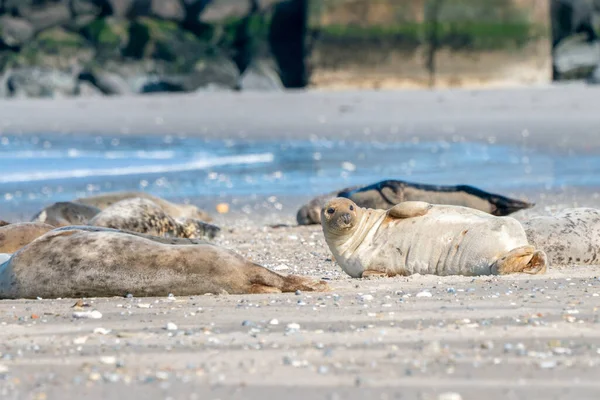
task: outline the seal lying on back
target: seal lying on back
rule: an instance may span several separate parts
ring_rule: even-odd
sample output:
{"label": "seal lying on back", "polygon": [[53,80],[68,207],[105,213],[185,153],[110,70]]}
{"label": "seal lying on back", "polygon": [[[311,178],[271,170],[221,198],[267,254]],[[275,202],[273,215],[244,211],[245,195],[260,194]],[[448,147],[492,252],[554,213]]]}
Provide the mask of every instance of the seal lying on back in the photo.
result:
{"label": "seal lying on back", "polygon": [[327,203],[322,212],[322,225],[326,241],[336,260],[347,274],[355,278],[377,275],[409,275],[413,274],[458,275],[483,275],[521,272],[533,274],[546,272],[546,255],[528,244],[525,232],[519,222],[511,217],[496,217],[478,210],[459,206],[435,205],[424,202],[409,201],[401,203],[388,210],[369,209],[361,208],[349,199],[337,198]]}
{"label": "seal lying on back", "polygon": [[545,251],[552,265],[558,265],[579,264],[588,265],[600,263],[600,210],[589,208],[576,208],[564,210],[551,216],[538,216],[522,222],[523,227],[531,244]]}
{"label": "seal lying on back", "polygon": [[170,236],[188,238],[196,238],[203,237],[214,238],[221,229],[217,226],[206,223],[196,219],[192,219],[188,218],[177,220],[168,215],[163,209],[150,200],[139,198],[135,198],[125,200],[115,203],[98,214],[87,223],[90,225],[130,231],[144,233],[156,236]]}
{"label": "seal lying on back", "polygon": [[99,208],[83,204],[72,202],[57,202],[45,208],[33,216],[31,221],[45,223],[57,227],[87,224],[89,220],[102,211]]}
{"label": "seal lying on back", "polygon": [[150,194],[145,192],[115,192],[76,199],[75,202],[95,207],[103,210],[120,201],[135,198],[140,198],[150,200],[159,206],[169,215],[174,218],[187,218],[198,219],[209,223],[212,219],[206,212],[193,205],[187,204],[176,204]]}
{"label": "seal lying on back", "polygon": [[504,216],[523,209],[532,208],[534,204],[490,193],[468,185],[448,186],[411,183],[398,180],[387,180],[366,186],[357,186],[344,189],[318,197],[299,209],[297,216],[297,222],[301,225],[316,224],[320,223],[320,212],[326,202],[336,197],[349,198],[358,205],[365,208],[386,209],[405,201],[423,201],[434,204],[456,205],[477,209],[498,216]]}
{"label": "seal lying on back", "polygon": [[42,223],[15,223],[0,227],[0,253],[13,253],[48,232],[54,229],[54,227],[50,225]]}
{"label": "seal lying on back", "polygon": [[251,262],[228,250],[212,244],[168,245],[151,239],[116,231],[70,229],[64,228],[46,234],[22,249],[0,266],[0,299],[28,298],[93,297],[123,296],[129,293],[137,296],[196,295],[225,292],[233,294],[293,292],[297,290],[308,291],[325,291],[329,286],[324,282],[293,275],[283,276]]}

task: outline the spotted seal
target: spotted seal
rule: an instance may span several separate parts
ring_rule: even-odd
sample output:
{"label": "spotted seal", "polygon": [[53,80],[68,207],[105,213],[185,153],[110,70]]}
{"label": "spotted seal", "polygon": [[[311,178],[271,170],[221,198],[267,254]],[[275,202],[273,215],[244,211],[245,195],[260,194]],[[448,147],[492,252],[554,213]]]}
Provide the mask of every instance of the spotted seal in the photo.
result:
{"label": "spotted seal", "polygon": [[522,272],[533,274],[546,272],[547,261],[545,253],[536,249],[528,243],[525,232],[518,221],[510,217],[499,217],[474,209],[460,206],[434,205],[424,202],[411,201],[403,202],[387,210],[361,208],[347,198],[336,198],[327,203],[322,212],[322,226],[326,241],[336,260],[347,274],[355,278],[378,275],[409,275],[413,274],[458,275],[483,275]]}
{"label": "spotted seal", "polygon": [[361,207],[379,209],[387,209],[404,201],[423,201],[434,204],[454,205],[474,208],[498,216],[505,216],[517,211],[533,207],[535,204],[487,192],[472,186],[466,185],[448,186],[413,183],[399,180],[386,180],[367,186],[356,186],[347,188],[317,197],[299,209],[297,213],[297,221],[299,225],[319,224],[321,210],[326,202],[336,197],[348,198]]}
{"label": "spotted seal", "polygon": [[95,229],[61,228],[43,235],[16,253],[7,261],[0,266],[0,299],[31,298],[41,297],[50,298],[123,296],[130,293],[136,297],[149,296],[165,296],[169,294],[187,296],[211,293],[247,294],[252,293],[274,293],[302,291],[325,291],[329,288],[325,282],[293,275],[284,276],[249,261],[229,250],[210,243],[177,245],[167,244],[149,238],[113,230]]}
{"label": "spotted seal", "polygon": [[569,208],[549,216],[536,216],[521,222],[531,244],[546,252],[552,265],[563,266],[572,264],[587,265],[600,264],[600,210],[592,208]]}
{"label": "spotted seal", "polygon": [[114,192],[110,193],[102,194],[81,198],[75,199],[74,202],[96,207],[103,210],[120,201],[135,198],[140,198],[152,201],[164,210],[168,215],[174,218],[185,218],[198,219],[205,222],[210,222],[212,219],[209,214],[195,206],[190,204],[176,204],[145,192]]}
{"label": "spotted seal", "polygon": [[101,212],[99,208],[80,203],[70,202],[58,202],[46,207],[37,213],[32,217],[31,222],[39,222],[48,224],[57,227],[86,224],[89,220]]}
{"label": "spotted seal", "polygon": [[214,238],[221,229],[217,226],[209,224],[199,220],[188,218],[174,219],[169,215],[160,207],[152,201],[144,198],[133,198],[120,201],[111,205],[89,220],[88,225],[104,227],[130,231],[144,233],[156,236],[170,236],[188,238],[196,238],[203,237]]}

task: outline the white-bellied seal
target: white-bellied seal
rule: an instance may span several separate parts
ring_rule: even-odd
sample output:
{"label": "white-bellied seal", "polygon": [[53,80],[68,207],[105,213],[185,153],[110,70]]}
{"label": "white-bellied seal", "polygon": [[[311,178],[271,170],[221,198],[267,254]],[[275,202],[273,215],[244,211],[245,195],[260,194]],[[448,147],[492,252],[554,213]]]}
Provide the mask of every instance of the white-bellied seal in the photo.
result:
{"label": "white-bellied seal", "polygon": [[325,239],[337,262],[347,274],[353,277],[407,275],[415,274],[456,275],[483,275],[522,272],[533,274],[546,272],[546,255],[528,244],[525,232],[518,221],[510,217],[496,217],[482,211],[460,206],[434,205],[424,202],[409,201],[401,203],[388,210],[366,209],[345,198],[336,198],[327,203],[322,212],[322,225]]}
{"label": "white-bellied seal", "polygon": [[28,222],[24,223],[15,223],[0,227],[0,253],[13,253],[31,242],[37,238],[54,229],[54,227],[50,225],[42,223],[31,223]]}
{"label": "white-bellied seal", "polygon": [[57,227],[87,224],[89,220],[102,211],[99,208],[80,203],[70,202],[57,202],[43,209],[32,217],[31,222],[39,222],[48,224]]}
{"label": "white-bellied seal", "polygon": [[144,233],[156,236],[170,236],[188,238],[198,238],[203,237],[214,238],[221,229],[217,226],[195,219],[188,218],[176,219],[167,214],[162,208],[150,200],[141,198],[133,198],[120,201],[111,205],[89,220],[88,225],[97,226],[130,231]]}
{"label": "white-bellied seal", "polygon": [[413,183],[399,180],[385,180],[371,185],[350,187],[315,198],[298,210],[297,221],[299,225],[319,224],[321,210],[326,202],[337,197],[349,198],[360,207],[378,209],[387,209],[405,201],[423,201],[433,204],[455,205],[473,208],[498,216],[504,216],[523,209],[532,208],[534,204],[487,192],[471,186],[465,185],[450,186]]}
{"label": "white-bellied seal", "polygon": [[165,211],[169,215],[174,218],[185,218],[198,219],[209,223],[212,219],[208,213],[191,204],[176,204],[150,194],[145,192],[114,192],[110,193],[102,194],[77,199],[73,201],[95,207],[103,210],[120,201],[135,198],[141,198],[151,200]]}
{"label": "white-bellied seal", "polygon": [[211,293],[223,293],[236,294],[293,292],[297,290],[308,291],[325,291],[329,288],[325,282],[293,275],[284,276],[248,261],[231,251],[212,244],[197,244],[173,245],[119,231],[96,229],[61,228],[43,235],[16,253],[0,267],[0,299],[28,298],[93,297],[123,296],[129,293],[137,296],[196,295]]}
{"label": "white-bellied seal", "polygon": [[537,216],[521,222],[526,233],[529,242],[537,248],[543,250],[547,255],[551,265],[562,266],[572,264],[588,265],[600,264],[600,210],[589,208],[572,208],[563,210],[551,216]]}

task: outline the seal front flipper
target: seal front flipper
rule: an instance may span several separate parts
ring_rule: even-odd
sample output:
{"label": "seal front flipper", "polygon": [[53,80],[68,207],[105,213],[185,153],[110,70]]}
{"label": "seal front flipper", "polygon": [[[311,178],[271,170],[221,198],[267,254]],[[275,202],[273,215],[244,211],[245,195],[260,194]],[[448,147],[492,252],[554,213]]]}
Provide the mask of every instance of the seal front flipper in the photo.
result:
{"label": "seal front flipper", "polygon": [[387,215],[390,217],[399,219],[416,217],[425,215],[433,207],[430,203],[419,201],[407,201],[398,204],[391,208],[387,211]]}

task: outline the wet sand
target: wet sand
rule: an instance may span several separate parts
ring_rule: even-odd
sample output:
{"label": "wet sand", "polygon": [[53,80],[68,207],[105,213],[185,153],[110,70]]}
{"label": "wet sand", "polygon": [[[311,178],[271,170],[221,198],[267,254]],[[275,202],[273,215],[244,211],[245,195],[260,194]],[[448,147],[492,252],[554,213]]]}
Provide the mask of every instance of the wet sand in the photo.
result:
{"label": "wet sand", "polygon": [[[460,277],[419,276],[365,280],[349,279],[331,259],[319,226],[269,228],[269,224],[295,224],[295,211],[305,198],[278,200],[242,199],[226,215],[217,215],[215,222],[225,229],[215,241],[281,273],[295,273],[329,279],[332,292],[271,295],[85,299],[90,307],[72,308],[77,299],[0,301],[0,397],[4,399],[93,399],[130,397],[152,399],[239,399],[276,397],[291,399],[555,399],[596,399],[600,389],[600,266],[553,268],[544,276]],[[280,130],[290,135],[320,134],[333,138],[366,134],[362,131],[344,132],[343,126],[362,128],[361,120],[382,140],[403,140],[419,134],[451,138],[444,126],[452,121],[457,134],[473,140],[489,140],[490,131],[497,141],[593,152],[600,148],[600,138],[596,133],[600,115],[595,109],[600,91],[587,88],[569,88],[564,93],[552,89],[500,90],[497,98],[486,92],[415,92],[414,115],[400,105],[407,105],[411,93],[397,93],[398,104],[387,104],[392,94],[294,94],[278,111],[252,101],[252,95],[237,98],[258,114],[220,122],[197,102],[196,118],[188,117],[179,97],[170,103],[160,97],[145,99],[131,110],[129,123],[119,105],[132,99],[2,103],[0,120],[13,122],[4,128],[28,134],[55,129],[84,129],[89,133],[106,132],[123,124],[134,130],[165,134],[166,127],[202,134],[202,126],[210,126],[205,135],[219,135],[218,124],[231,127],[228,136],[242,135],[242,121],[258,139]],[[538,207],[515,215],[518,219],[564,207],[582,205],[600,207],[600,198],[591,194],[596,188],[567,188],[564,192],[531,194]],[[354,96],[362,99],[354,117],[339,116],[319,123],[318,114],[339,113],[340,102],[346,104]],[[74,319],[74,311],[100,311],[100,319]],[[75,116],[66,110],[74,104],[94,104]],[[22,113],[38,104],[41,111],[28,121]],[[440,106],[435,96],[461,98]],[[465,99],[488,95],[487,105]],[[323,98],[320,109],[306,99]],[[559,119],[556,108],[573,110]],[[293,119],[303,115],[311,113],[315,120]],[[100,117],[110,107],[114,118]],[[390,134],[388,124],[398,124],[398,130]],[[292,114],[296,99],[304,105]],[[288,129],[278,126],[289,117]],[[153,102],[163,104],[164,108],[152,109]],[[86,125],[80,119],[87,115],[92,119]],[[156,117],[164,118],[161,126],[155,125]],[[435,114],[425,109],[437,104]],[[222,101],[217,96],[209,109]],[[180,122],[169,122],[178,114]]]}

